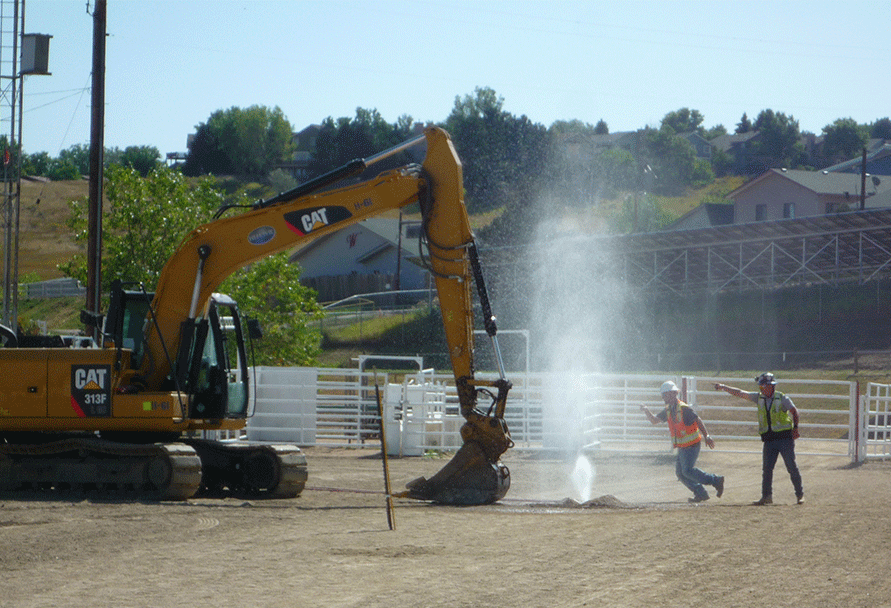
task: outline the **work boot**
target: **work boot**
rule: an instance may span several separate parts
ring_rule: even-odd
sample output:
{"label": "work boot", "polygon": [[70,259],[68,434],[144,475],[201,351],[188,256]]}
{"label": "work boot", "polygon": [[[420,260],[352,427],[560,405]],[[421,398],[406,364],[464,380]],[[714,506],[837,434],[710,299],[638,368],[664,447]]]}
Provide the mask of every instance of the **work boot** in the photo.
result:
{"label": "work boot", "polygon": [[716,495],[719,499],[722,496],[724,489],[725,476],[721,476],[717,478],[717,479],[714,485],[716,491]]}
{"label": "work boot", "polygon": [[751,504],[759,506],[769,505],[773,504],[772,497],[770,496],[763,496],[759,499]]}

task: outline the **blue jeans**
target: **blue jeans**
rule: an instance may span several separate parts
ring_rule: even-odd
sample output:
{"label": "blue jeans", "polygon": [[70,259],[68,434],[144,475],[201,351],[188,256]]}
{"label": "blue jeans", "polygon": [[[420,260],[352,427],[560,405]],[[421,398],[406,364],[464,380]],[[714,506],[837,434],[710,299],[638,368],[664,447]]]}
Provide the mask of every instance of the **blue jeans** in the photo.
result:
{"label": "blue jeans", "polygon": [[763,445],[762,497],[772,497],[772,491],[773,471],[779,456],[782,455],[787,470],[789,474],[797,497],[803,497],[802,479],[795,460],[794,445],[794,440],[790,438],[765,441]]}
{"label": "blue jeans", "polygon": [[708,498],[708,493],[703,486],[706,485],[715,485],[719,478],[717,475],[706,473],[695,467],[701,448],[702,441],[687,447],[678,448],[676,467],[676,473],[679,480],[689,489],[694,493],[694,497],[699,499]]}

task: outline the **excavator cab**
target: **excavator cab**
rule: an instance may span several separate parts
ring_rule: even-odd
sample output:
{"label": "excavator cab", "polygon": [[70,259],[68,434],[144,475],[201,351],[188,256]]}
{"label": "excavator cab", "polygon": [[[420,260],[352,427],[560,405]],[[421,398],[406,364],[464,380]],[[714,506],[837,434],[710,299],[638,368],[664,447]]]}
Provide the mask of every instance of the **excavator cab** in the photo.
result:
{"label": "excavator cab", "polygon": [[150,309],[154,294],[140,290],[125,290],[123,282],[116,280],[111,284],[109,307],[103,323],[103,346],[117,348],[119,353],[123,348],[132,351],[130,363],[134,369],[138,369],[145,354],[145,343],[143,337],[143,332],[147,316]]}
{"label": "excavator cab", "polygon": [[[166,381],[166,388],[190,395],[189,419],[246,419],[249,399],[248,368],[242,324],[236,301],[225,295],[216,293],[210,299],[206,315],[182,322],[179,344],[175,353],[171,344],[165,350],[165,356],[175,357],[168,367],[172,370]],[[131,350],[130,365],[133,370],[139,370],[147,353],[144,339],[146,323],[152,323],[153,317],[151,306],[155,294],[139,290],[125,290],[120,282],[116,282],[112,287],[109,311],[105,319],[104,331],[106,341],[111,341],[120,353],[124,349]],[[123,388],[123,392],[140,390],[138,375],[132,377],[133,386]]]}

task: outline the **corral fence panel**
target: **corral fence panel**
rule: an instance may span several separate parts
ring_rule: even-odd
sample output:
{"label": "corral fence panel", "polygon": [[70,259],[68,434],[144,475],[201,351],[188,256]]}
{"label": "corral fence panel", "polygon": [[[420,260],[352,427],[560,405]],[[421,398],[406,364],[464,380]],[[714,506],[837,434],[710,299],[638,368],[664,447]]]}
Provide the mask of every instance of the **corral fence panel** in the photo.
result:
{"label": "corral fence panel", "polygon": [[863,400],[862,415],[858,425],[860,433],[858,444],[858,456],[857,460],[861,462],[870,459],[879,459],[883,460],[891,458],[891,384],[868,383]]}
{"label": "corral fence panel", "polygon": [[[429,451],[447,451],[461,448],[460,428],[464,423],[452,374],[426,370],[418,373],[368,372],[353,369],[253,367],[255,404],[245,432],[238,435],[252,440],[289,442],[305,446],[352,447],[379,447],[381,418],[378,413],[378,394],[381,401],[389,454],[398,455],[419,455]],[[666,451],[671,448],[665,426],[650,424],[639,409],[645,404],[655,413],[664,406],[658,389],[665,380],[673,380],[681,389],[681,397],[701,415],[721,451],[724,439],[737,451],[760,452],[755,404],[714,389],[714,383],[720,382],[755,392],[753,378],[624,374],[522,373],[509,377],[513,384],[504,415],[517,450],[571,454],[580,450],[625,451]],[[777,388],[792,398],[802,417],[797,452],[802,455],[841,456],[859,462],[868,457],[891,457],[891,386],[869,384],[867,395],[860,397],[858,382],[783,378]],[[485,413],[492,400],[482,392],[476,407]],[[476,377],[495,379],[497,375],[481,373]]]}

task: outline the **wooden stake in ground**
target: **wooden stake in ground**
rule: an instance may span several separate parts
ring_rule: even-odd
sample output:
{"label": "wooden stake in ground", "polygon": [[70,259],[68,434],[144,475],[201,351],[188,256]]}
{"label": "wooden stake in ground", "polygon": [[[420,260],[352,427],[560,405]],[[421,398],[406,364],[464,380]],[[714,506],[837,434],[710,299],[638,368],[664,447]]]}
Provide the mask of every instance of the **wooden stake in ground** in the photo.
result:
{"label": "wooden stake in ground", "polygon": [[375,392],[380,422],[380,439],[385,487],[388,525],[390,530],[396,530],[395,518],[394,505],[391,490],[386,442],[385,420],[377,378],[375,373]]}

